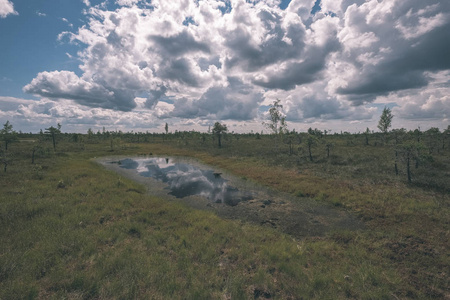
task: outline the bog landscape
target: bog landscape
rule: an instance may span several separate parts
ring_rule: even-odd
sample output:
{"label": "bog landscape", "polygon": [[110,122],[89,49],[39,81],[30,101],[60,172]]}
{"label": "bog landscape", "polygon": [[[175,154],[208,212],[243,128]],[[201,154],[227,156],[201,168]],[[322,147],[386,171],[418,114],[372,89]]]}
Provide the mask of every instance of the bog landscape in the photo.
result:
{"label": "bog landscape", "polygon": [[450,0],[157,0],[0,0],[0,300],[19,299],[221,299],[225,300],[246,299],[450,299]]}
{"label": "bog landscape", "polygon": [[275,118],[273,134],[236,134],[228,132],[224,124],[217,123],[209,133],[191,132],[144,133],[99,131],[82,134],[62,133],[60,127],[50,127],[38,134],[16,133],[8,121],[2,131],[0,186],[0,299],[340,299],[446,299],[450,296],[449,271],[450,133],[434,128],[426,131],[397,129],[384,132],[344,133],[329,134],[313,128],[307,132],[283,131],[283,120]]}

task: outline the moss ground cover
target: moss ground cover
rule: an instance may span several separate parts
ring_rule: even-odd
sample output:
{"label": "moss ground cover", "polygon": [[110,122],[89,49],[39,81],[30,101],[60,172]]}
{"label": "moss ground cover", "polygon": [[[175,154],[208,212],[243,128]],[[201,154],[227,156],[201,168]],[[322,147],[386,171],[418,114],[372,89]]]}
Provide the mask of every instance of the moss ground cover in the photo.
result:
{"label": "moss ground cover", "polygon": [[[31,164],[32,143],[16,143],[9,146],[11,161],[6,172],[0,173],[0,299],[77,299],[81,298],[104,299],[135,298],[146,299],[310,299],[356,298],[360,299],[449,298],[448,270],[449,266],[449,197],[442,184],[425,188],[421,185],[412,185],[392,174],[392,161],[389,147],[355,145],[341,138],[335,138],[332,156],[326,159],[326,151],[316,146],[313,162],[309,162],[306,154],[299,148],[290,156],[282,143],[274,152],[274,143],[266,137],[225,137],[222,149],[215,148],[216,143],[193,136],[180,138],[154,138],[147,141],[123,140],[114,142],[98,140],[84,143],[60,141],[55,152],[45,142],[36,155],[35,163]],[[145,188],[95,164],[90,158],[112,154],[130,155],[149,154],[192,156],[206,163],[226,169],[237,175],[298,196],[300,202],[304,196],[331,203],[356,215],[366,223],[368,229],[360,231],[335,231],[324,237],[313,237],[297,240],[276,230],[243,222],[221,219],[212,213],[194,210],[182,204],[164,201],[146,193]],[[422,172],[436,173],[436,183],[448,170],[448,153],[435,157],[435,167]]]}

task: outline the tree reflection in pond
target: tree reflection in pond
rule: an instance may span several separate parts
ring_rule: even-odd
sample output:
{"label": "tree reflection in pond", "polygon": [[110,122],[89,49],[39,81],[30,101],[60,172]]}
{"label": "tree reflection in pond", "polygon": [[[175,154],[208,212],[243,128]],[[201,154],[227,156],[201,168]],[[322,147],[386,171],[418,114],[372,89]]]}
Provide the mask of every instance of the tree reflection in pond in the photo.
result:
{"label": "tree reflection in pond", "polygon": [[188,163],[176,162],[171,159],[165,158],[156,158],[134,159],[128,158],[120,161],[120,167],[127,169],[135,169],[141,176],[154,178],[168,184],[168,188],[171,190],[170,194],[178,198],[194,195],[200,195],[207,198],[216,203],[224,203],[231,206],[236,206],[239,202],[253,199],[250,192],[239,191],[238,189],[228,185],[226,180],[219,175],[222,175],[211,170],[204,170]]}

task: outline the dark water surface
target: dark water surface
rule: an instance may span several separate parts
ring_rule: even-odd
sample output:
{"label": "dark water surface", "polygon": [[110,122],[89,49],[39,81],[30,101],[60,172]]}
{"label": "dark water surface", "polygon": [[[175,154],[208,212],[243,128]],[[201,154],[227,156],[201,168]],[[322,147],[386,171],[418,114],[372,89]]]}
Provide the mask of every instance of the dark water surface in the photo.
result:
{"label": "dark water surface", "polygon": [[355,217],[344,210],[322,202],[306,197],[298,197],[271,189],[248,180],[234,176],[229,173],[188,158],[142,157],[101,158],[96,160],[107,168],[116,172],[121,176],[125,176],[146,186],[149,194],[171,201],[176,199],[194,208],[213,212],[223,218],[235,219],[271,227],[298,238],[309,236],[322,236],[328,232],[341,229],[348,230],[356,230],[365,228],[364,224]]}
{"label": "dark water surface", "polygon": [[220,173],[215,172],[212,170],[206,170],[196,166],[183,162],[178,162],[171,158],[127,158],[119,161],[120,167],[130,170],[135,170],[141,176],[154,178],[167,184],[170,190],[170,194],[178,198],[182,198],[194,195],[200,195],[216,203],[223,203],[231,206],[235,206],[242,201],[247,201],[253,199],[251,192],[240,192],[237,188],[230,186]]}

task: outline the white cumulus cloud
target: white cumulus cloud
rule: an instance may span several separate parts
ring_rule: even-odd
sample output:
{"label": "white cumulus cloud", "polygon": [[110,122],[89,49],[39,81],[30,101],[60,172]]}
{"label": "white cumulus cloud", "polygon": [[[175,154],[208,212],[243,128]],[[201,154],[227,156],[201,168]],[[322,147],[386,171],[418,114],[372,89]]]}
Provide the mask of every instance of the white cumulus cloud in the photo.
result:
{"label": "white cumulus cloud", "polygon": [[14,10],[14,6],[13,3],[7,0],[0,0],[0,18],[4,18],[7,16],[11,14],[13,15],[17,15],[18,13]]}
{"label": "white cumulus cloud", "polygon": [[132,113],[137,111],[159,118],[191,119],[198,124],[216,120],[252,121],[258,119],[260,108],[279,97],[283,102],[289,121],[308,122],[331,120],[373,120],[377,110],[370,104],[386,98],[396,102],[399,116],[410,119],[424,117],[438,119],[447,118],[448,97],[443,93],[432,92],[439,77],[447,78],[450,67],[450,17],[450,2],[435,0],[358,0],[320,1],[321,9],[312,15],[315,0],[292,0],[285,10],[280,9],[278,1],[210,0],[206,1],[114,0],[114,10],[108,10],[106,5],[92,6],[85,0],[87,24],[74,31],[61,33],[59,38],[68,37],[70,42],[83,46],[76,56],[81,62],[79,76],[72,72],[62,70],[41,72],[24,88],[26,92],[56,101],[69,101],[87,107]]}

